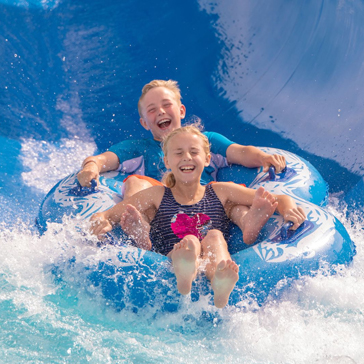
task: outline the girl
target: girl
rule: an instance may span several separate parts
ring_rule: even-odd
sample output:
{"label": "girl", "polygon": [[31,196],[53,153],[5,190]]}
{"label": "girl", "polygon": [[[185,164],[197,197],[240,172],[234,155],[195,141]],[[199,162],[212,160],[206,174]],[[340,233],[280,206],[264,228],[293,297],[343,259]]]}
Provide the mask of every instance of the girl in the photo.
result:
{"label": "girl", "polygon": [[293,229],[297,229],[305,219],[305,213],[290,196],[271,194],[262,187],[257,190],[250,189],[230,182],[218,182],[204,186],[199,183],[204,167],[209,165],[210,155],[208,139],[197,127],[190,125],[175,130],[168,135],[163,143],[164,163],[171,172],[165,177],[165,185],[155,186],[139,192],[104,212],[93,215],[91,231],[99,237],[111,230],[115,224],[120,223],[125,232],[134,237],[138,247],[167,255],[171,260],[177,280],[178,291],[184,295],[190,293],[192,283],[197,274],[199,267],[203,267],[207,277],[211,282],[214,293],[214,302],[216,307],[221,308],[225,306],[238,279],[238,266],[232,260],[227,248],[227,241],[229,233],[230,213],[233,207],[239,205],[247,206],[242,211],[243,236],[257,237],[261,229],[276,209],[286,220],[294,222]]}

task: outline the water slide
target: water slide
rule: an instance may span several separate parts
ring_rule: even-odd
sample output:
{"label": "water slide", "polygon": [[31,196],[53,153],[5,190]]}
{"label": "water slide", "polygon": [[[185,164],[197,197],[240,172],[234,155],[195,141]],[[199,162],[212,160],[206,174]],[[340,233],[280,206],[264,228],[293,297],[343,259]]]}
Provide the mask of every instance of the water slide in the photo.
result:
{"label": "water slide", "polygon": [[[31,230],[40,203],[48,190],[61,178],[77,169],[84,157],[104,150],[120,140],[148,135],[139,124],[136,105],[143,85],[153,79],[176,79],[180,85],[188,119],[200,117],[207,130],[216,131],[239,143],[282,148],[304,157],[317,168],[329,185],[330,196],[354,207],[355,219],[361,221],[364,202],[364,86],[364,3],[360,0],[309,1],[218,0],[156,1],[66,0],[0,0],[0,204],[1,239],[14,247],[17,243],[22,249],[16,253],[20,263],[0,272],[16,279],[15,288],[24,283],[13,277],[28,277],[29,270],[35,277],[24,284],[32,293],[39,277],[43,291],[49,286],[42,281],[43,277],[29,261],[28,245],[34,243],[33,233],[9,232],[21,223]],[[348,277],[344,285],[337,279],[328,295],[333,301],[334,291],[342,289],[341,302],[352,302],[352,324],[346,329],[359,337],[364,335],[356,326],[360,319],[354,314],[362,309],[348,290],[352,282]],[[363,357],[359,349],[342,335],[338,338],[345,343],[340,352],[323,339],[312,344],[320,343],[329,350],[328,357],[348,357],[353,360]],[[284,360],[314,362],[325,358],[326,352],[317,348],[316,354],[299,356],[289,347]],[[232,357],[238,355],[238,340],[252,346],[255,338],[244,336],[233,324]],[[255,362],[273,359],[256,349],[247,349],[243,354],[248,361],[251,350]],[[268,323],[266,327],[282,338],[286,335],[261,311]],[[321,321],[317,316],[308,323],[315,329],[321,327]],[[16,313],[18,308],[3,309],[3,318]],[[362,267],[360,251],[361,236],[359,234],[357,264]],[[31,359],[33,351],[43,352],[29,345],[26,354]],[[314,300],[320,301],[320,294],[314,290],[309,292]],[[299,318],[303,315],[300,306],[292,308]],[[272,313],[278,315],[286,310],[281,305]],[[330,322],[342,332],[343,326],[335,320]],[[363,285],[364,279],[359,273],[356,284]],[[149,354],[158,358],[157,349],[151,348]],[[5,250],[8,255],[16,260],[13,250]],[[52,334],[48,332],[40,337],[47,341]],[[4,298],[8,290],[2,287],[0,297]],[[31,312],[28,298],[22,304]],[[346,312],[347,306],[339,304],[339,311]],[[40,323],[46,326],[51,322],[47,317]],[[7,267],[8,261],[1,257],[2,267]],[[104,346],[100,345],[95,355],[102,352]],[[198,347],[197,352],[203,356],[206,352]],[[298,328],[301,322],[298,318],[293,320]],[[216,354],[211,360],[217,361],[222,358]],[[249,319],[236,316],[239,322]],[[253,321],[259,316],[251,312]],[[90,333],[84,325],[80,330]],[[284,357],[275,356],[276,363]],[[50,309],[46,300],[41,303]],[[81,336],[74,325],[72,330]],[[59,325],[65,318],[57,318]],[[273,344],[265,343],[273,351]],[[51,358],[53,352],[45,350]],[[314,281],[321,287],[321,281]]]}
{"label": "water slide", "polygon": [[[26,183],[19,176],[17,165],[22,143],[34,143],[40,148],[50,148],[59,143],[86,143],[90,152],[92,143],[100,152],[121,139],[145,135],[139,124],[136,106],[142,85],[155,78],[179,80],[188,117],[195,115],[201,118],[207,129],[220,132],[239,143],[278,147],[292,151],[306,158],[316,166],[330,186],[330,191],[347,193],[363,184],[363,152],[364,148],[363,107],[363,47],[364,30],[361,21],[364,11],[362,2],[318,2],[276,1],[267,3],[263,1],[231,1],[228,5],[200,0],[168,5],[161,2],[143,3],[128,1],[121,3],[92,1],[86,5],[81,1],[1,1],[1,8],[1,116],[1,153],[7,157],[1,171],[6,197],[19,187],[25,194],[32,182],[36,187],[38,176]],[[54,177],[60,177],[63,167],[54,166]],[[53,154],[47,153],[41,163]],[[14,187],[13,175],[19,185]]]}

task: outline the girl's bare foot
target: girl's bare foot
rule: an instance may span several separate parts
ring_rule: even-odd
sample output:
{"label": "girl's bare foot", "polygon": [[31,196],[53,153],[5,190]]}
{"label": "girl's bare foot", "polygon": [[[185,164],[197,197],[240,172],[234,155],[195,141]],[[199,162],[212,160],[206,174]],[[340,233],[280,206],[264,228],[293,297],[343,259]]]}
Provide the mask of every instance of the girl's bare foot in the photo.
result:
{"label": "girl's bare foot", "polygon": [[129,235],[137,244],[140,248],[148,250],[151,248],[151,242],[149,236],[150,226],[144,219],[140,212],[132,205],[127,205],[126,207],[127,211],[122,215],[120,220],[120,224],[125,233]]}
{"label": "girl's bare foot", "polygon": [[278,203],[273,195],[269,192],[264,189],[264,187],[259,187],[255,194],[252,205],[248,212],[244,216],[241,226],[243,233],[243,239],[245,244],[251,244],[255,242],[261,230],[275,211],[278,205]]}
{"label": "girl's bare foot", "polygon": [[175,245],[171,254],[172,262],[177,280],[177,289],[182,295],[186,295],[190,293],[192,286],[192,282],[195,278],[197,274],[198,262],[199,251],[197,249],[196,244],[190,236],[185,236],[180,242]]}
{"label": "girl's bare foot", "polygon": [[221,308],[225,307],[228,302],[229,297],[239,277],[238,272],[239,272],[239,268],[237,264],[231,260],[221,260],[217,266],[214,277],[211,282],[212,288],[214,292],[214,303],[217,308]]}

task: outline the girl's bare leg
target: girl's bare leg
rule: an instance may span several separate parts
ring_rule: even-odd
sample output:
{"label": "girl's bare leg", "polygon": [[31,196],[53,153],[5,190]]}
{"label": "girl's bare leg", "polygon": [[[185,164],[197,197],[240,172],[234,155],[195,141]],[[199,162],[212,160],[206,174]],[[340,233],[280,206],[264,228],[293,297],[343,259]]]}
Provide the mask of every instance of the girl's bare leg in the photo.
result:
{"label": "girl's bare leg", "polygon": [[232,260],[227,248],[227,244],[221,232],[217,230],[210,230],[201,243],[202,251],[202,258],[206,266],[206,276],[211,282],[212,288],[214,292],[214,302],[216,307],[223,308],[228,302],[229,297],[239,277],[238,273],[239,269],[236,263]]}
{"label": "girl's bare leg", "polygon": [[174,270],[177,280],[177,289],[182,295],[186,295],[190,293],[192,287],[192,283],[196,276],[199,264],[199,257],[201,252],[201,248],[199,240],[194,235],[188,235],[175,245],[173,249],[168,255],[169,258],[171,258]]}

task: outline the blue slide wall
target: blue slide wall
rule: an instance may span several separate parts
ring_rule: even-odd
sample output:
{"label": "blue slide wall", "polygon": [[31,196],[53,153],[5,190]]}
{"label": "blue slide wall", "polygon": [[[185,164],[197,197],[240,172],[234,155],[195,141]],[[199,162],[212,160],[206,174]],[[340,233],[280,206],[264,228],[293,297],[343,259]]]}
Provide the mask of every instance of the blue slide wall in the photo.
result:
{"label": "blue slide wall", "polygon": [[357,0],[350,1],[241,1],[237,0],[212,2],[190,0],[181,2],[149,1],[110,1],[90,0],[16,1],[0,0],[0,151],[1,161],[0,170],[1,194],[5,200],[10,196],[20,205],[18,194],[30,193],[29,206],[36,207],[42,196],[21,182],[20,175],[24,168],[18,159],[23,138],[57,143],[63,138],[94,141],[100,152],[122,139],[147,135],[139,125],[136,105],[143,85],[156,78],[179,80],[188,117],[196,115],[202,119],[207,130],[217,131],[240,143],[283,148],[299,154],[314,164],[330,185],[330,192],[341,192],[356,199],[363,194],[364,158],[364,62],[364,2]]}

